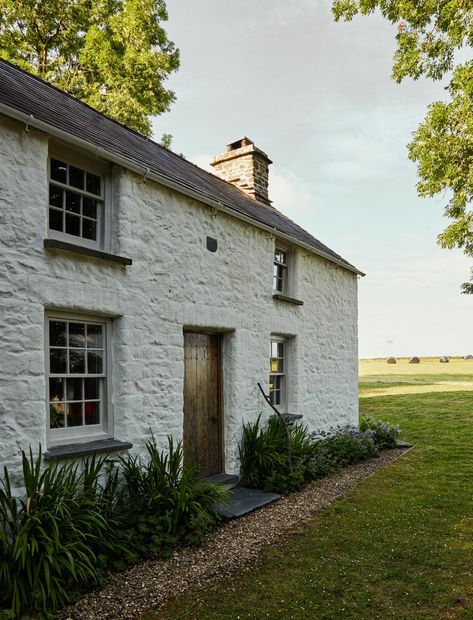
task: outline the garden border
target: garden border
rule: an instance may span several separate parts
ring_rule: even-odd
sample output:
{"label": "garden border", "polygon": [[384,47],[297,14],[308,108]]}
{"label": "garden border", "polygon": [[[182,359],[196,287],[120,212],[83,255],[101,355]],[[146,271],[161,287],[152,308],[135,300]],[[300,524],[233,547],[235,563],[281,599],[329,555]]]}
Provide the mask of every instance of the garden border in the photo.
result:
{"label": "garden border", "polygon": [[211,587],[223,579],[251,570],[262,557],[262,553],[269,545],[283,542],[287,534],[300,528],[313,518],[314,514],[346,494],[358,484],[404,456],[416,446],[405,449],[399,448],[383,450],[378,458],[372,458],[347,467],[337,473],[318,480],[315,485],[308,485],[299,491],[288,495],[241,518],[226,522],[207,536],[199,547],[177,548],[169,560],[153,560],[140,563],[121,573],[111,574],[108,585],[102,590],[88,593],[75,604],[67,607],[58,613],[57,620],[129,620],[142,618],[145,613],[156,612],[177,597]]}

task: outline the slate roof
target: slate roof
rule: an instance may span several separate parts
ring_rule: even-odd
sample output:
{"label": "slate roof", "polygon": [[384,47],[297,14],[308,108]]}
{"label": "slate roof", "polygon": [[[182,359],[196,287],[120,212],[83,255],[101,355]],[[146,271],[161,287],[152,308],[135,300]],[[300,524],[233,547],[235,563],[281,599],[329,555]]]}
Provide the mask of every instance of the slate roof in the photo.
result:
{"label": "slate roof", "polygon": [[65,92],[5,61],[0,60],[0,103],[34,118],[73,137],[78,138],[119,157],[152,173],[156,174],[178,186],[185,193],[186,189],[198,194],[204,203],[209,200],[218,202],[238,214],[243,215],[283,233],[313,249],[317,253],[321,253],[331,260],[356,273],[361,273],[352,265],[272,206],[268,206],[249,197],[233,185],[196,166],[140,134],[109,118]]}

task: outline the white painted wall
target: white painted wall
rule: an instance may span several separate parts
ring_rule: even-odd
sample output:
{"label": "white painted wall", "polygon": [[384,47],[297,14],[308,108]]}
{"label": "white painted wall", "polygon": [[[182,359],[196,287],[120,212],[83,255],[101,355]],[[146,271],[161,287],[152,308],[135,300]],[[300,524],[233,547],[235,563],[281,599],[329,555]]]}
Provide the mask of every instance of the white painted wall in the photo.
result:
{"label": "white painted wall", "polygon": [[[117,168],[113,170],[113,221],[112,252],[133,258],[133,266],[125,267],[91,258],[43,249],[43,241],[47,236],[48,179],[47,175],[48,137],[36,130],[25,131],[25,126],[0,116],[0,463],[17,465],[20,447],[47,445],[46,430],[44,336],[45,307],[114,316],[112,397],[115,438],[131,441],[138,451],[151,429],[164,445],[166,435],[183,436],[183,327],[201,327],[224,330],[223,380],[225,443],[225,470],[237,473],[237,448],[243,421],[254,420],[260,412],[271,415],[255,384],[268,381],[268,345],[271,333],[295,337],[289,343],[289,411],[302,414],[312,429],[357,422],[357,276],[302,249],[294,249],[293,292],[305,302],[301,307],[272,299],[272,267],[275,239],[267,233],[131,173]],[[218,239],[218,251],[210,254],[205,245],[207,234]]]}

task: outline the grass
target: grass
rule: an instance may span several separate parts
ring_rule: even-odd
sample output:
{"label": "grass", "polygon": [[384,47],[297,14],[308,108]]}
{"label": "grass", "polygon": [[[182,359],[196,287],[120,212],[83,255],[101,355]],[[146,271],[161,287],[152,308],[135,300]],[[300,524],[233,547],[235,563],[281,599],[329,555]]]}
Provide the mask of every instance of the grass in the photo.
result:
{"label": "grass", "polygon": [[[473,390],[461,389],[459,383],[473,383],[473,362],[442,364],[431,362],[418,365],[399,364],[392,366],[369,360],[361,365],[361,410],[363,414],[401,424],[403,438],[415,444],[416,448],[395,463],[360,484],[344,498],[315,515],[311,525],[289,536],[288,540],[266,552],[260,565],[236,579],[226,580],[200,593],[177,599],[153,618],[162,620],[191,619],[283,618],[300,619],[363,619],[400,618],[404,620],[473,618]],[[414,393],[410,390],[426,387],[430,390]]]}

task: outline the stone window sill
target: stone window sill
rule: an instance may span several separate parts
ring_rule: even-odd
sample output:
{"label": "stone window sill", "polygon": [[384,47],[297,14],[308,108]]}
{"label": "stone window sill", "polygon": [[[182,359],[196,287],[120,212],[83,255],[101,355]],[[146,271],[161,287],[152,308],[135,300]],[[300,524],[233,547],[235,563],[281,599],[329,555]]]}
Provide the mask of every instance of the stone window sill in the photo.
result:
{"label": "stone window sill", "polygon": [[[292,424],[304,417],[300,414],[284,413],[280,414],[287,424]],[[274,419],[278,418],[278,416],[272,414],[271,418]]]}
{"label": "stone window sill", "polygon": [[303,305],[304,301],[300,300],[278,293],[273,293],[273,299],[278,300],[284,301],[295,305]]}
{"label": "stone window sill", "polygon": [[113,254],[78,245],[54,239],[44,239],[44,248],[47,249],[60,250],[95,258],[97,258],[123,265],[132,265],[132,259],[126,257]]}
{"label": "stone window sill", "polygon": [[107,439],[103,440],[82,443],[76,443],[51,447],[42,454],[45,461],[59,460],[89,456],[91,456],[97,453],[114,452],[124,450],[132,449],[132,443],[113,439]]}

